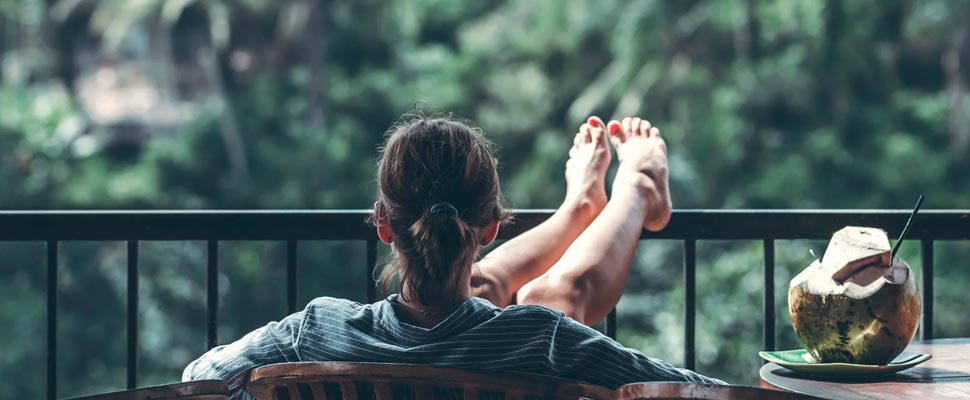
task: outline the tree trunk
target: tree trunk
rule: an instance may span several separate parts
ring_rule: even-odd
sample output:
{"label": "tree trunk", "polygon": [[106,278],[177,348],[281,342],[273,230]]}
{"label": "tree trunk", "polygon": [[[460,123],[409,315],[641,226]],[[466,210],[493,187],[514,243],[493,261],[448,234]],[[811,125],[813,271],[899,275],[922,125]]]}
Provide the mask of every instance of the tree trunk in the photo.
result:
{"label": "tree trunk", "polygon": [[323,133],[326,125],[326,118],[327,98],[325,90],[327,76],[326,65],[326,56],[328,41],[330,5],[328,0],[320,0],[318,1],[309,1],[308,9],[310,13],[304,41],[305,53],[307,57],[309,78],[306,87],[306,93],[310,126],[314,133]]}
{"label": "tree trunk", "polygon": [[950,45],[941,57],[946,81],[946,88],[949,98],[949,128],[951,136],[951,150],[954,157],[958,159],[965,157],[970,144],[970,128],[968,124],[967,117],[964,113],[965,108],[965,94],[966,90],[961,67],[961,52],[966,41],[967,31],[965,27],[961,26],[951,35]]}
{"label": "tree trunk", "polygon": [[745,4],[746,8],[746,23],[736,32],[735,37],[737,51],[743,58],[753,62],[757,60],[760,56],[760,33],[761,29],[760,22],[757,15],[757,0],[747,0]]}
{"label": "tree trunk", "polygon": [[844,65],[841,48],[842,38],[845,33],[844,28],[845,18],[842,0],[827,0],[825,8],[823,46],[819,76],[823,83],[820,87],[825,91],[820,94],[820,101],[834,119],[841,120],[843,115],[847,112],[848,102],[843,84],[845,80],[840,66]]}
{"label": "tree trunk", "polygon": [[209,86],[213,90],[215,98],[218,103],[219,120],[220,132],[229,163],[232,177],[238,179],[245,178],[248,174],[248,163],[245,151],[244,142],[239,132],[232,106],[227,97],[219,67],[217,53],[212,46],[204,46],[198,50],[199,60]]}

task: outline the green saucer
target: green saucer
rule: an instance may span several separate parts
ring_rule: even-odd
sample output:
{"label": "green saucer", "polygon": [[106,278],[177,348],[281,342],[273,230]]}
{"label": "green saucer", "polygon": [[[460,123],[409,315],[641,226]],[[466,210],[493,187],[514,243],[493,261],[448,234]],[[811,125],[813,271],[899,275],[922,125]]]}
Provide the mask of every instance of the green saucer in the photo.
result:
{"label": "green saucer", "polygon": [[763,351],[759,352],[759,356],[765,360],[804,374],[827,377],[851,378],[860,377],[868,377],[891,374],[913,367],[931,358],[930,354],[903,352],[887,365],[869,365],[845,363],[816,363],[804,348],[799,350],[775,351],[771,352]]}

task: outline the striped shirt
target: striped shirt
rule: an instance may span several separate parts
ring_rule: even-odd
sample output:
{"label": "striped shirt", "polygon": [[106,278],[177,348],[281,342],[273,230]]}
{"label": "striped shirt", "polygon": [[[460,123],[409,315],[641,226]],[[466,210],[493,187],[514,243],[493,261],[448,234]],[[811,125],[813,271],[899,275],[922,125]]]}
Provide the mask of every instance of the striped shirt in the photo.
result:
{"label": "striped shirt", "polygon": [[[424,328],[404,323],[398,319],[393,308],[396,294],[373,304],[361,304],[348,300],[326,297],[316,298],[302,311],[253,331],[234,343],[216,347],[188,365],[183,374],[182,380],[223,379],[227,380],[248,369],[269,364],[286,362],[329,361],[404,363],[540,374],[595,384],[612,389],[627,383],[645,381],[679,381],[723,384],[723,382],[681,369],[623,346],[606,336],[554,310],[536,305],[513,305],[502,309],[481,298],[473,297],[465,301],[445,319],[433,327]],[[249,398],[245,393],[234,393],[234,398]]]}

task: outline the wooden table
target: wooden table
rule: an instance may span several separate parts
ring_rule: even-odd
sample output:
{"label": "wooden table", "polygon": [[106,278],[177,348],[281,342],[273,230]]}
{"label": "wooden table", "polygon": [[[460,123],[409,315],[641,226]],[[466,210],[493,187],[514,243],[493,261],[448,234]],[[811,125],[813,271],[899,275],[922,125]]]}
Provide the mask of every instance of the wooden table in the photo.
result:
{"label": "wooden table", "polygon": [[808,378],[773,363],[767,363],[760,369],[761,387],[778,389],[828,398],[853,400],[860,399],[916,399],[920,400],[943,399],[970,399],[970,339],[940,339],[911,344],[905,351],[932,354],[931,359],[915,367],[892,375],[862,380],[841,380],[818,378]]}

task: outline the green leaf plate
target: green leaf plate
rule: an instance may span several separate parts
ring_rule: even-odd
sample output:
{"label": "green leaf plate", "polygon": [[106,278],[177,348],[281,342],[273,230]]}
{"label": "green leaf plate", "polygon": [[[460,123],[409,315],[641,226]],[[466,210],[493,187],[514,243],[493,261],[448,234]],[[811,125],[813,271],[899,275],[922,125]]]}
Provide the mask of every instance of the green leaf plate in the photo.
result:
{"label": "green leaf plate", "polygon": [[766,361],[772,362],[797,372],[805,374],[826,377],[852,378],[857,377],[868,377],[891,374],[913,367],[931,358],[930,354],[903,352],[887,365],[871,365],[844,363],[816,363],[804,348],[799,350],[776,351],[772,352],[764,351],[759,352],[759,356]]}

